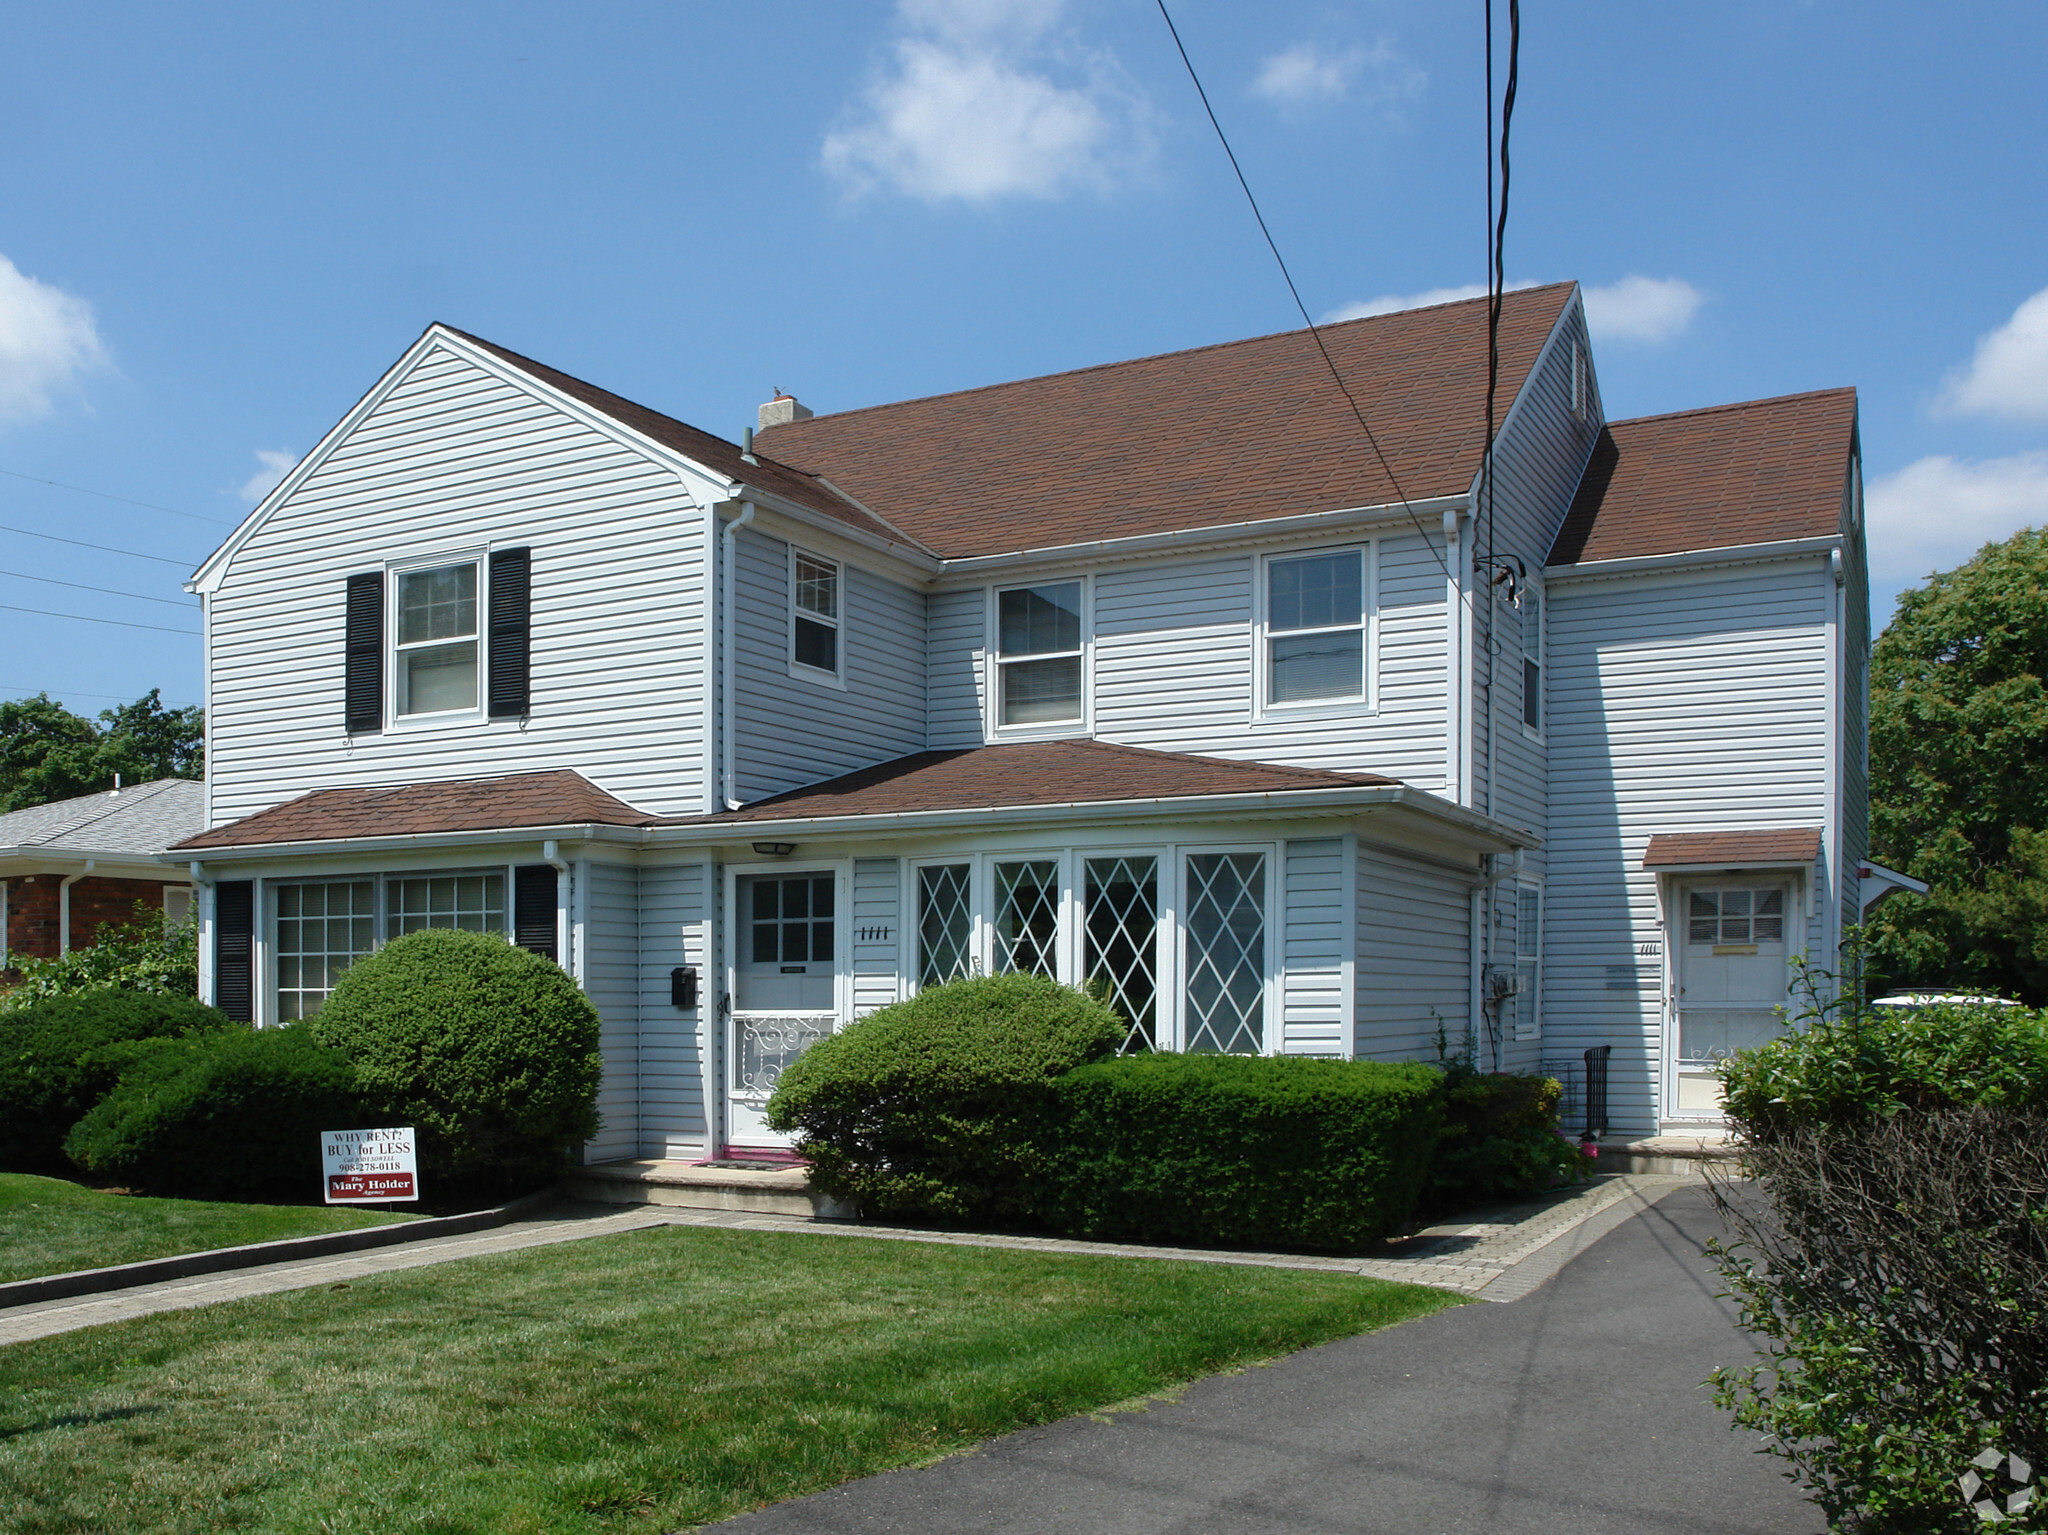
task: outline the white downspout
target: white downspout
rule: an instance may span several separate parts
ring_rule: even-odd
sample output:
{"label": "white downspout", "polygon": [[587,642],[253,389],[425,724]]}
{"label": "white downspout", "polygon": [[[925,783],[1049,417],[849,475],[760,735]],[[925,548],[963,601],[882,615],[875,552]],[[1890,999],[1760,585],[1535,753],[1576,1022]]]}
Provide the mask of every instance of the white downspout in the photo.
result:
{"label": "white downspout", "polygon": [[64,877],[59,883],[60,955],[68,953],[71,947],[70,936],[71,931],[70,888],[74,883],[90,874],[95,868],[96,860],[88,858],[79,872]]}
{"label": "white downspout", "polygon": [[743,502],[741,514],[724,528],[720,575],[721,689],[721,720],[722,796],[725,810],[737,810],[742,803],[737,796],[736,769],[736,744],[734,736],[734,574],[738,533],[753,520],[756,508],[752,501]]}
{"label": "white downspout", "polygon": [[212,936],[216,919],[213,907],[215,880],[206,874],[202,861],[195,859],[188,863],[189,878],[195,889],[193,921],[194,919],[198,998],[211,1003],[215,997]]}

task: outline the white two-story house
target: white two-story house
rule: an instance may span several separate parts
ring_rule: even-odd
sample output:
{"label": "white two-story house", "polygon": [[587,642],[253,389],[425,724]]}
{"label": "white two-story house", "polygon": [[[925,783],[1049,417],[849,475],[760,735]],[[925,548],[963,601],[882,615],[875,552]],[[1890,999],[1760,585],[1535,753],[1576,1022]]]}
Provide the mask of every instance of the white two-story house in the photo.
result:
{"label": "white two-story house", "polygon": [[432,326],[195,575],[205,606],[209,828],[174,851],[202,891],[206,995],[259,1024],[309,1016],[350,962],[421,924],[487,928],[558,959],[604,1016],[603,1128],[587,1158],[695,1158],[776,1145],[761,1110],[780,1068],[813,1040],[915,990],[967,972],[1026,969],[1101,988],[1129,1025],[1128,1048],[1434,1059],[1440,1046],[1515,1070],[1609,1045],[1610,1120],[1626,1134],[1714,1122],[1713,1056],[1776,1029],[1796,955],[1826,963],[1860,908],[1867,626],[1855,396],[1847,389],[1634,422],[1606,422],[1575,284],[1507,295],[1492,481],[1485,468],[1486,304],[1480,300],[1332,325],[1321,333],[1370,433],[1302,331],[833,415],[778,397],[737,446],[455,329]]}

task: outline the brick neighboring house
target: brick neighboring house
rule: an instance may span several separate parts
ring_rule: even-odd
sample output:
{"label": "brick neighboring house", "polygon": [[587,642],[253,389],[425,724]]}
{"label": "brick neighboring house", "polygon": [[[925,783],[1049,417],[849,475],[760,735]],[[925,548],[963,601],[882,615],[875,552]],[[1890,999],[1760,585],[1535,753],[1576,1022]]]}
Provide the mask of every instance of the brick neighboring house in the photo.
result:
{"label": "brick neighboring house", "polygon": [[90,947],[102,927],[133,921],[138,902],[162,909],[171,921],[185,921],[191,913],[192,887],[181,871],[157,857],[168,847],[205,826],[204,786],[195,780],[165,779],[0,814],[0,932],[4,932],[6,957],[54,958],[71,947]]}

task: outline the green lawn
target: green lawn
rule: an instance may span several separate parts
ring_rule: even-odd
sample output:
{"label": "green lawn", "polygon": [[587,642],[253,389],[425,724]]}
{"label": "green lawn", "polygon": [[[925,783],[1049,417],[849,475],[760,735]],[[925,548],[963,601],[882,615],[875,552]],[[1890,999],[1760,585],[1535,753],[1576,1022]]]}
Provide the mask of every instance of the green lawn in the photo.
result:
{"label": "green lawn", "polygon": [[853,1238],[667,1227],[386,1275],[327,1288],[162,1315],[0,1349],[0,1528],[21,1535],[108,1531],[477,1532],[666,1532],[942,1454],[1006,1431],[1144,1395],[1193,1378],[1431,1312],[1453,1300],[1442,1292],[1316,1272],[1046,1254]]}
{"label": "green lawn", "polygon": [[16,1174],[0,1174],[0,1282],[288,1237],[318,1234],[414,1218],[371,1209],[254,1205],[134,1197],[104,1193],[61,1180]]}

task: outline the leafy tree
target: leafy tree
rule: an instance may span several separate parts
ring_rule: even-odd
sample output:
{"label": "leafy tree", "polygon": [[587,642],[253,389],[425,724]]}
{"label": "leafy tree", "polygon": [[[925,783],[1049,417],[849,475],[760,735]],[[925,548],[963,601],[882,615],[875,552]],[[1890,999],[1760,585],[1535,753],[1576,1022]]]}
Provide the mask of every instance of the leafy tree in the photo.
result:
{"label": "leafy tree", "polygon": [[1872,651],[1871,824],[1874,857],[1930,883],[1927,898],[1897,897],[1874,913],[1869,937],[1872,962],[1893,984],[1958,983],[2016,993],[2035,1003],[2048,999],[2048,680],[2048,530],[2026,530],[1908,592]]}
{"label": "leafy tree", "polygon": [[203,711],[197,706],[169,709],[161,703],[159,690],[154,689],[132,704],[101,712],[97,723],[70,711],[46,693],[0,704],[0,812],[111,789],[118,774],[128,784],[168,777],[198,778],[203,773]]}

